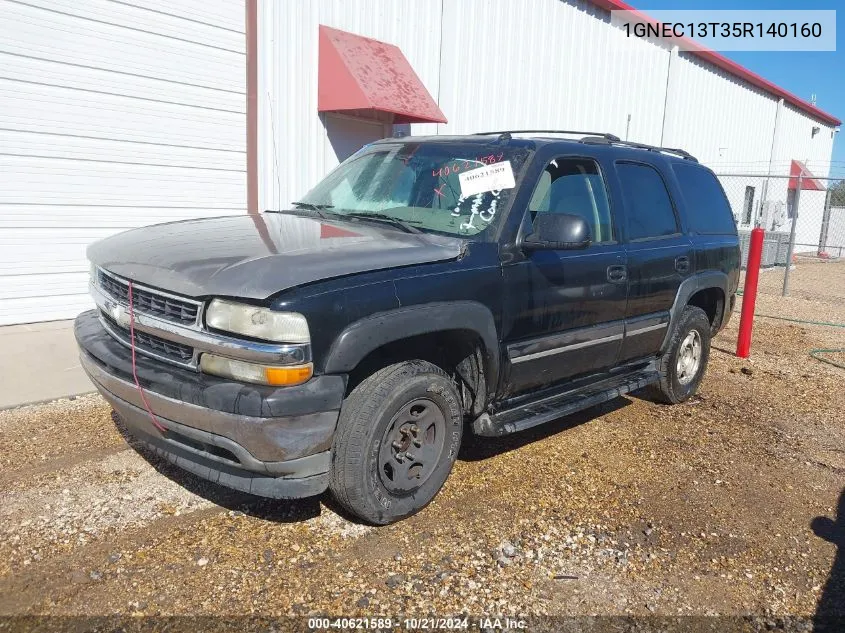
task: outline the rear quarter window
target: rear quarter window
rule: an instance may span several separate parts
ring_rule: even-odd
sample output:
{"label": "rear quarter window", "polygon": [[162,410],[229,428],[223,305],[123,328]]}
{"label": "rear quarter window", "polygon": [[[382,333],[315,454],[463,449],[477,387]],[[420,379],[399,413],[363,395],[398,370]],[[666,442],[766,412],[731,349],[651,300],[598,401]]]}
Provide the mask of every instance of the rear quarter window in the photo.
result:
{"label": "rear quarter window", "polygon": [[628,239],[632,241],[667,237],[677,234],[679,230],[672,201],[662,176],[652,165],[626,161],[616,161],[616,169],[625,199],[628,234]]}
{"label": "rear quarter window", "polygon": [[688,223],[692,231],[699,234],[736,234],[737,230],[732,211],[726,196],[716,176],[710,171],[698,165],[692,164],[675,163],[673,168],[684,199]]}

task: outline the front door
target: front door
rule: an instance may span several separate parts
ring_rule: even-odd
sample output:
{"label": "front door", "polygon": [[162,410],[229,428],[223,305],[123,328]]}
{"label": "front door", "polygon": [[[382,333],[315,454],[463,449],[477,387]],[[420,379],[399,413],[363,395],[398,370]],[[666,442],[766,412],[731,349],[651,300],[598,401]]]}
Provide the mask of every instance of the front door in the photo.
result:
{"label": "front door", "polygon": [[640,162],[616,161],[615,168],[625,206],[627,260],[629,281],[624,342],[620,356],[620,363],[656,354],[659,350],[668,328],[670,311],[682,281],[693,272],[694,259],[691,239],[682,233],[678,217],[664,179],[654,166]]}
{"label": "front door", "polygon": [[615,364],[622,343],[627,289],[626,254],[617,237],[604,178],[598,164],[590,158],[559,157],[550,161],[542,173],[529,203],[531,219],[542,213],[564,213],[581,215],[590,227],[593,243],[587,249],[533,251],[523,260],[503,267],[506,307],[510,320],[506,338],[509,365],[508,392],[514,393],[553,384],[575,376],[611,367]]}

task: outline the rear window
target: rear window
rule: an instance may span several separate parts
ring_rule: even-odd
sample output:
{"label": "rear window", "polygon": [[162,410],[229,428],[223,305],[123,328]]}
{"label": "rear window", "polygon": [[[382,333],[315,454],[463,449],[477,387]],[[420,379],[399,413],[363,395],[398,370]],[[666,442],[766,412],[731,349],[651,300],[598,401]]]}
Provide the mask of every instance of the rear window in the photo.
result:
{"label": "rear window", "polygon": [[736,224],[729,203],[721,186],[714,174],[708,170],[697,165],[678,163],[672,166],[680,186],[688,212],[688,220],[691,230],[700,234],[736,234]]}

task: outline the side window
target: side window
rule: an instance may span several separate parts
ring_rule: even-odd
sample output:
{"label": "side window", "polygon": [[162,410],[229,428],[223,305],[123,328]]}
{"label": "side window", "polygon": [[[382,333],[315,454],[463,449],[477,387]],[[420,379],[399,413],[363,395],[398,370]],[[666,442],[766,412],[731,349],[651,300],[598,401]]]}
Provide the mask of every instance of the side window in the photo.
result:
{"label": "side window", "polygon": [[[709,170],[697,164],[684,162],[673,165],[673,170],[676,176],[685,204],[687,219],[691,229],[700,234],[736,234],[736,227],[732,210],[722,187],[715,175]],[[745,224],[751,224],[753,217],[753,208],[755,188],[747,185],[745,192],[743,219]]]}
{"label": "side window", "polygon": [[588,222],[593,243],[613,241],[614,237],[612,221],[605,184],[597,164],[589,159],[578,159],[561,158],[553,160],[547,165],[536,186],[528,206],[533,219],[537,213],[566,213],[580,216]]}
{"label": "side window", "polygon": [[618,162],[616,167],[626,205],[627,217],[628,239],[633,240],[666,236],[675,234],[679,231],[671,200],[662,177],[654,167],[640,163]]}

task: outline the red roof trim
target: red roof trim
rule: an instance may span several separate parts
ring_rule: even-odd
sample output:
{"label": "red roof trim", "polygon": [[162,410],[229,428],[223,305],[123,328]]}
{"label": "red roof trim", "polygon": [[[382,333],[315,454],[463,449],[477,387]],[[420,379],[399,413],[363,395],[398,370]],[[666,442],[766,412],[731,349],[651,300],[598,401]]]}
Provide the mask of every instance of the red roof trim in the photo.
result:
{"label": "red roof trim", "polygon": [[[680,38],[685,48],[693,54],[767,92],[784,100],[820,121],[833,126],[842,125],[840,120],[762,77],[718,53],[699,44],[690,38]],[[642,12],[619,0],[588,0],[593,4],[608,11],[619,10],[629,11],[646,21],[653,23],[658,22]]]}

